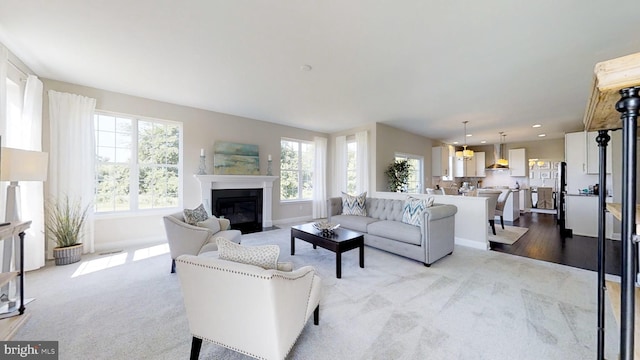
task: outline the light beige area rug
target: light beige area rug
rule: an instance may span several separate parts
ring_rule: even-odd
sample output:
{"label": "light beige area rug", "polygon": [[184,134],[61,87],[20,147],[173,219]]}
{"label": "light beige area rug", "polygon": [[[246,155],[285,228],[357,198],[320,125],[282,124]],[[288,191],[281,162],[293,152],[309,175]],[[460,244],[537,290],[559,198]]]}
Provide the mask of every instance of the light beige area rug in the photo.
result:
{"label": "light beige area rug", "polygon": [[521,238],[528,230],[528,228],[521,227],[517,227],[505,225],[505,229],[502,229],[500,225],[496,223],[496,235],[494,235],[489,227],[489,233],[488,237],[489,241],[501,243],[511,245]]}
{"label": "light beige area rug", "polygon": [[[296,239],[296,254],[290,256],[290,228],[241,236],[243,244],[249,246],[276,244],[280,246],[280,261],[292,261],[295,268],[312,265],[321,277],[320,323],[317,327],[309,320],[286,360],[556,360],[580,360],[596,358],[597,338],[597,276],[594,272],[502,253],[457,246],[452,254],[426,268],[422,263],[365,246],[365,268],[360,268],[357,249],[342,254],[342,280],[335,277],[335,253]],[[36,299],[25,310],[32,316],[17,332],[13,341],[59,341],[59,359],[160,360],[188,359],[192,340],[183,303],[178,275],[169,273],[171,260],[166,243],[150,247],[137,247],[106,255],[84,254],[81,263],[55,267],[50,261],[44,268],[26,273],[25,295]],[[249,357],[204,340],[199,359],[234,360],[252,360]],[[610,304],[606,303],[606,359],[617,359],[619,338]],[[244,311],[241,307],[228,311]]]}

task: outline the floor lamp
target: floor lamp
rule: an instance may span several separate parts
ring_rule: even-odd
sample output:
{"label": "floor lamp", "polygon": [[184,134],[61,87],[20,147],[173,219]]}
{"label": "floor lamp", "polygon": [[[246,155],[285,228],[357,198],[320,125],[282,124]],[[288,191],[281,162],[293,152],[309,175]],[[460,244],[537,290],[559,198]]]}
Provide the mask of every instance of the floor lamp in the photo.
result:
{"label": "floor lamp", "polygon": [[[0,149],[0,180],[10,182],[7,188],[5,222],[12,222],[21,220],[20,192],[19,181],[45,181],[47,177],[48,159],[48,153],[44,152],[7,148],[4,147]],[[11,271],[11,260],[14,244],[14,239],[5,239],[3,246],[2,273]],[[8,301],[9,284],[5,284],[0,291],[0,301]],[[15,269],[20,268],[20,256],[19,251],[20,247],[16,245],[15,254]]]}

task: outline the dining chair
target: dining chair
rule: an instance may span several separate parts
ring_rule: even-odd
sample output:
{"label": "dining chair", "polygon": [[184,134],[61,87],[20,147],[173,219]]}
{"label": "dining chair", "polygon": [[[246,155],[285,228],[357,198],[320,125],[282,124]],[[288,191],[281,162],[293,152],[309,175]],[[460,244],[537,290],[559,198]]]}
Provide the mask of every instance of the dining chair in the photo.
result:
{"label": "dining chair", "polygon": [[477,196],[480,197],[485,197],[489,198],[487,205],[487,215],[488,221],[491,227],[493,234],[496,235],[495,224],[495,219],[497,208],[498,197],[502,194],[502,191],[492,190],[484,190],[482,191],[478,191]]}
{"label": "dining chair", "polygon": [[510,189],[508,190],[503,190],[499,196],[497,200],[495,215],[499,215],[501,224],[502,229],[504,229],[504,221],[503,219],[504,209],[506,202],[510,195],[512,191]]}

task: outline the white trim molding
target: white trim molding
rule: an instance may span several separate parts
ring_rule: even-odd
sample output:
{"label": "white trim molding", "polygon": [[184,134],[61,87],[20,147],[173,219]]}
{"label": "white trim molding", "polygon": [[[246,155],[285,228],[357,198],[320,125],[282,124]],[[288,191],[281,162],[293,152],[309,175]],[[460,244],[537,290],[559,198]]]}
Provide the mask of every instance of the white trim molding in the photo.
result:
{"label": "white trim molding", "polygon": [[246,175],[193,175],[201,183],[201,199],[208,212],[211,212],[212,206],[212,190],[231,189],[263,189],[263,200],[262,223],[262,227],[269,227],[273,226],[272,215],[272,204],[273,182],[278,179],[278,176]]}

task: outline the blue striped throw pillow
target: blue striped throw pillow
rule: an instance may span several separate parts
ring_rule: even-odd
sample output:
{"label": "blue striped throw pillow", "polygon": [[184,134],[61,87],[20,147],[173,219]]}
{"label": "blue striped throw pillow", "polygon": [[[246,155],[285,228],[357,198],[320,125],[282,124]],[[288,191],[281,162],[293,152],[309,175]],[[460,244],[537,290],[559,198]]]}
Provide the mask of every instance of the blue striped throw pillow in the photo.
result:
{"label": "blue striped throw pillow", "polygon": [[352,195],[342,192],[342,215],[348,215],[367,216],[365,204],[367,191],[356,196]]}
{"label": "blue striped throw pillow", "polygon": [[429,197],[426,199],[421,199],[415,198],[408,196],[404,204],[402,222],[405,223],[416,226],[422,226],[422,222],[424,217],[423,214],[425,209],[432,206],[434,201],[434,197]]}

